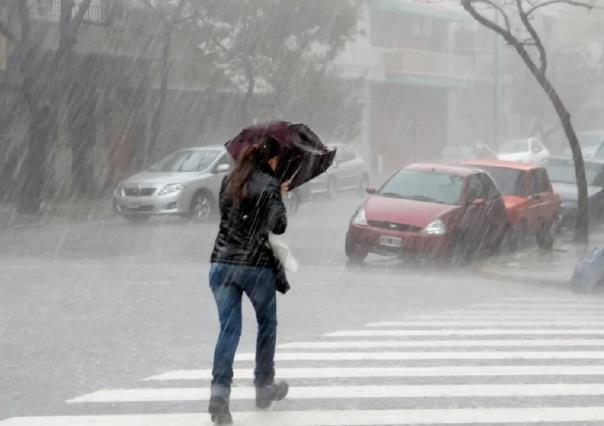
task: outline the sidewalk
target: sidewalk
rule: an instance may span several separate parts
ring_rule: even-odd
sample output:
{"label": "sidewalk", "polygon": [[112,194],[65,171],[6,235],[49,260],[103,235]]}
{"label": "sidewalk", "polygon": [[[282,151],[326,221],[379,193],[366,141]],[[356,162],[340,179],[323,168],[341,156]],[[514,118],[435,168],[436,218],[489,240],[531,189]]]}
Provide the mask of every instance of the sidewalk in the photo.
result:
{"label": "sidewalk", "polygon": [[598,232],[590,234],[590,243],[587,247],[572,243],[568,238],[559,240],[555,246],[553,252],[542,251],[535,247],[526,248],[514,253],[490,258],[475,266],[475,270],[482,275],[503,281],[542,285],[552,287],[569,288],[571,279],[576,266],[590,248],[604,246],[604,230],[600,229]]}
{"label": "sidewalk", "polygon": [[94,200],[57,202],[47,203],[43,205],[39,214],[35,215],[22,215],[17,213],[15,205],[10,203],[0,203],[0,229],[22,226],[47,224],[58,220],[65,219],[79,221],[95,220],[104,218],[113,215],[111,199],[92,199]]}

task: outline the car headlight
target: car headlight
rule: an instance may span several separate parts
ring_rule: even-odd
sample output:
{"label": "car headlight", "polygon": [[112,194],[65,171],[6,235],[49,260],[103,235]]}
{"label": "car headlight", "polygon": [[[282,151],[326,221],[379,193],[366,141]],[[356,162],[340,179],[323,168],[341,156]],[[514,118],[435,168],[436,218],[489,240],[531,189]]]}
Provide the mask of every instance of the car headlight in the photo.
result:
{"label": "car headlight", "polygon": [[184,185],[180,184],[168,184],[170,185],[165,185],[160,191],[157,195],[165,195],[180,191],[184,189]]}
{"label": "car headlight", "polygon": [[422,233],[429,235],[442,235],[446,233],[446,227],[444,223],[441,219],[436,219],[425,227],[422,231]]}
{"label": "car headlight", "polygon": [[365,209],[361,207],[357,212],[353,218],[352,223],[353,225],[362,226],[368,226],[368,221],[367,221]]}

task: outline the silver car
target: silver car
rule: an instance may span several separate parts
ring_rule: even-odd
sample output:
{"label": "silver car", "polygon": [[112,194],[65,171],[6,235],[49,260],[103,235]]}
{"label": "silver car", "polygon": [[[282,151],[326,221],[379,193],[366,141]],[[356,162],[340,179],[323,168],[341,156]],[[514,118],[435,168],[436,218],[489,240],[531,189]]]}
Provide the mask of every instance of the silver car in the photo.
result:
{"label": "silver car", "polygon": [[342,144],[333,144],[328,147],[337,149],[336,157],[332,166],[323,174],[309,182],[306,186],[311,193],[319,193],[324,192],[331,198],[335,198],[340,191],[347,190],[355,190],[364,191],[369,183],[369,175],[365,163],[358,153],[353,148],[348,145]]}
{"label": "silver car", "polygon": [[132,176],[121,182],[115,190],[113,196],[114,210],[132,223],[148,221],[152,215],[176,215],[198,221],[208,220],[216,210],[219,191],[222,179],[232,168],[233,164],[230,156],[222,146],[210,146],[206,147],[184,149],[171,154],[152,166],[147,170]]}

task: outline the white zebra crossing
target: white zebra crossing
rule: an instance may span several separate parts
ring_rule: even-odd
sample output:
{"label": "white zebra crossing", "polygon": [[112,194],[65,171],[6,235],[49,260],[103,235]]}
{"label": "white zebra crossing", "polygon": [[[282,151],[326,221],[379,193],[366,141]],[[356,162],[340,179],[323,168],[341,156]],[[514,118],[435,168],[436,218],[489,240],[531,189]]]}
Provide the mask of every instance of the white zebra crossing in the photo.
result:
{"label": "white zebra crossing", "polygon": [[[433,409],[371,410],[276,411],[266,412],[235,412],[235,423],[247,426],[364,426],[387,425],[391,426],[405,424],[423,425],[496,424],[558,423],[565,422],[579,423],[592,422],[604,422],[604,406],[576,407],[550,407],[545,406],[537,408],[467,408]],[[207,414],[185,414],[118,415],[42,417],[29,417],[9,419],[0,423],[5,426],[211,426]]]}
{"label": "white zebra crossing", "polygon": [[[237,410],[238,405],[254,400],[255,392],[249,381],[253,378],[254,353],[238,354],[235,374],[237,381],[246,380],[233,388],[232,399],[236,424],[251,426],[358,426],[414,424],[494,424],[561,423],[580,424],[588,422],[604,424],[604,406],[590,406],[588,401],[601,401],[604,394],[604,320],[604,304],[585,298],[564,299],[554,297],[545,299],[513,298],[473,306],[465,309],[370,323],[363,329],[336,331],[324,334],[320,340],[279,344],[277,376],[293,381],[287,403],[267,412]],[[159,413],[157,408],[144,415],[144,406],[161,404],[208,401],[210,369],[170,371],[144,379],[145,386],[123,389],[103,389],[70,399],[66,407],[98,407],[110,409],[135,403],[143,413],[124,414],[124,408],[115,414],[30,417],[18,417],[0,421],[0,426],[182,426],[211,424],[206,413]],[[390,407],[378,410],[359,407],[362,400],[377,404],[390,401]],[[328,410],[300,409],[330,400]],[[491,402],[485,406],[480,405],[486,398]],[[563,407],[558,400],[568,398]],[[392,409],[393,400],[400,409]]]}
{"label": "white zebra crossing", "polygon": [[[324,367],[302,368],[279,368],[278,372],[280,379],[300,379],[353,378],[407,377],[430,377],[517,376],[521,378],[527,376],[591,376],[604,375],[604,365],[561,365],[543,366],[539,365],[515,366],[462,366],[452,367],[448,366],[420,367]],[[190,381],[209,380],[211,376],[211,370],[198,370],[178,370],[150,377],[144,380],[149,382],[156,381]],[[254,379],[253,369],[235,369],[235,376],[239,379]]]}
{"label": "white zebra crossing", "polygon": [[[494,385],[488,384],[454,385],[371,385],[323,386],[302,386],[292,387],[288,394],[288,400],[311,399],[337,399],[402,398],[487,397],[524,397],[573,395],[574,396],[604,396],[604,385],[591,383],[574,384],[564,383],[565,384],[502,384]],[[187,388],[154,388],[101,390],[67,401],[69,403],[100,403],[133,402],[200,401],[208,401],[210,396],[210,391],[207,387],[201,388],[185,387]],[[233,387],[230,400],[251,400],[255,398],[255,389],[251,387]]]}

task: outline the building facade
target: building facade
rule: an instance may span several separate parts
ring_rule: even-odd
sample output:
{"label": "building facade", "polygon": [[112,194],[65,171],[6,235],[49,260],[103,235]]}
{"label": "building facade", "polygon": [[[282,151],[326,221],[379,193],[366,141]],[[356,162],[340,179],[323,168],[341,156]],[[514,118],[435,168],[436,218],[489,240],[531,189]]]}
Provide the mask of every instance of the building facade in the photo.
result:
{"label": "building facade", "polygon": [[492,135],[493,81],[493,59],[492,38],[480,31],[471,19],[453,2],[421,3],[409,0],[370,0],[365,3],[363,12],[362,35],[350,45],[337,61],[345,77],[358,79],[363,82],[365,115],[362,143],[374,173],[379,175],[388,174],[410,162],[434,158],[446,143],[489,141]]}

